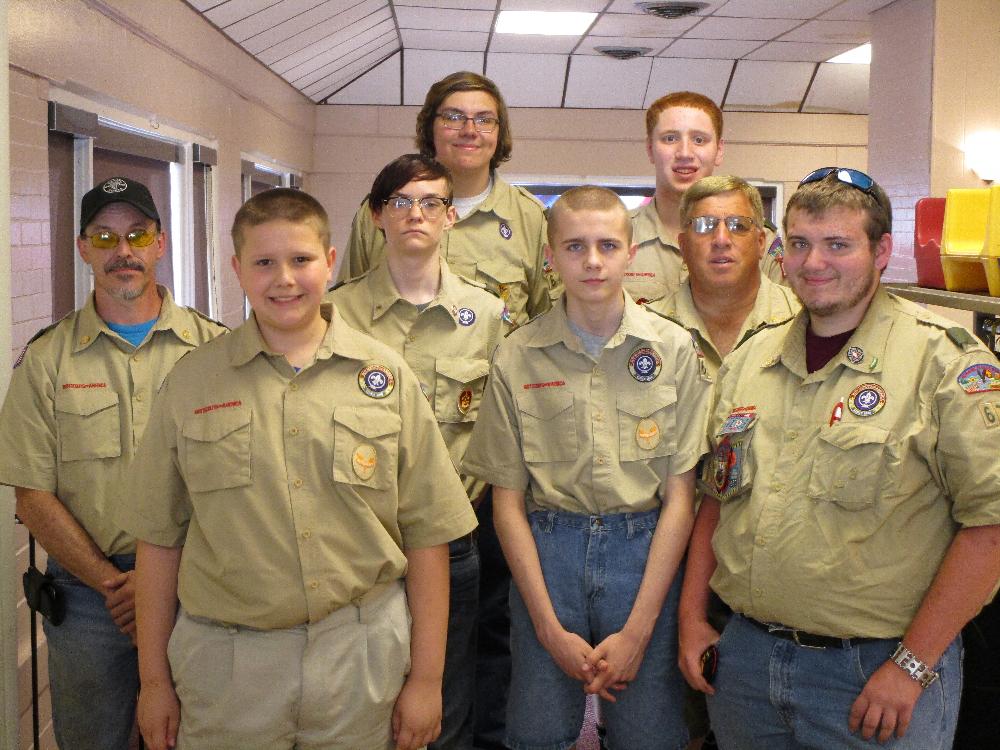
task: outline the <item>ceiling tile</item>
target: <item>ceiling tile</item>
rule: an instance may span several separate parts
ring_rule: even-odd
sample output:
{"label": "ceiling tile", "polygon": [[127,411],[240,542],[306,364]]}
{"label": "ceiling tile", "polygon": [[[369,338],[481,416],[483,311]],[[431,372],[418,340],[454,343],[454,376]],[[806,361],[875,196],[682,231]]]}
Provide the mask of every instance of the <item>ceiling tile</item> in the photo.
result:
{"label": "ceiling tile", "polygon": [[602,54],[596,51],[595,47],[604,46],[650,48],[651,51],[645,54],[654,56],[667,47],[673,39],[666,38],[640,37],[610,37],[588,36],[581,42],[579,47],[575,50],[573,54]]}
{"label": "ceiling tile", "polygon": [[360,22],[316,42],[301,50],[274,62],[270,67],[288,80],[295,80],[312,71],[346,54],[353,48],[377,38],[392,36],[398,44],[398,39],[391,19],[371,26]]}
{"label": "ceiling tile", "polygon": [[501,0],[500,6],[501,10],[536,10],[572,12],[601,12],[607,4],[606,0],[546,0],[542,3],[537,0]]}
{"label": "ceiling tile", "polygon": [[769,42],[752,53],[746,56],[746,59],[761,60],[784,61],[823,62],[835,56],[854,48],[855,45],[847,44],[817,44],[801,42],[780,42]]}
{"label": "ceiling tile", "polygon": [[507,52],[563,54],[569,54],[581,40],[579,36],[522,35],[512,34],[494,34],[490,43],[490,53],[497,52]]}
{"label": "ceiling tile", "polygon": [[504,95],[507,105],[515,107],[561,107],[568,55],[490,53],[487,57],[486,75],[495,82]]}
{"label": "ceiling tile", "polygon": [[[317,4],[316,0],[281,0],[281,1],[227,27],[225,31],[234,40],[241,43],[247,39],[269,30],[314,8]],[[339,0],[339,2],[320,3],[320,5],[332,5],[334,12],[348,9],[351,4],[348,0]]]}
{"label": "ceiling tile", "polygon": [[731,17],[811,19],[837,5],[842,0],[796,0],[792,2],[785,0],[728,0],[715,15]]}
{"label": "ceiling tile", "polygon": [[435,82],[452,73],[465,70],[482,73],[484,62],[484,54],[475,52],[452,52],[421,50],[407,50],[404,54],[404,105],[422,105],[428,88]]}
{"label": "ceiling tile", "polygon": [[281,73],[283,77],[297,87],[303,89],[311,84],[361,56],[370,52],[372,48],[390,44],[398,49],[398,40],[393,30],[387,29],[380,30],[376,28],[322,52],[306,61]]}
{"label": "ceiling tile", "polygon": [[373,28],[378,28],[380,33],[391,31],[395,34],[395,27],[387,10],[383,10],[342,26],[338,19],[332,19],[317,25],[314,29],[299,34],[287,41],[263,51],[258,55],[259,59],[281,73],[317,55],[330,48],[349,41]]}
{"label": "ceiling tile", "polygon": [[650,37],[671,38],[681,36],[683,32],[690,28],[699,20],[695,17],[690,17],[677,20],[666,20],[647,15],[605,14],[599,18],[590,31],[590,35],[605,36]]}
{"label": "ceiling tile", "polygon": [[380,47],[374,47],[329,75],[308,87],[303,92],[317,101],[323,99],[371,69],[375,65],[394,53],[395,48],[390,45],[385,45]]}
{"label": "ceiling tile", "polygon": [[225,30],[227,26],[235,23],[273,4],[273,0],[229,0],[205,12],[206,18],[216,25]]}
{"label": "ceiling tile", "polygon": [[809,63],[785,62],[751,61],[742,60],[738,62],[725,103],[725,108],[735,110],[764,110],[794,112],[798,110],[815,66]]}
{"label": "ceiling tile", "polygon": [[682,38],[675,41],[659,55],[663,57],[702,58],[732,60],[740,58],[760,47],[763,43],[759,41],[744,41]]}
{"label": "ceiling tile", "polygon": [[267,62],[281,58],[351,24],[368,17],[373,17],[377,22],[391,17],[391,12],[382,0],[365,0],[365,2],[354,3],[346,10],[339,10],[340,3],[322,3],[306,12],[287,20],[243,41],[242,45],[249,51]]}
{"label": "ceiling tile", "polygon": [[403,6],[410,6],[453,9],[464,10],[486,10],[493,11],[496,6],[495,0],[394,0],[393,5],[398,9]]}
{"label": "ceiling tile", "polygon": [[642,57],[625,61],[589,55],[572,55],[564,106],[587,108],[616,108],[637,109],[641,108],[652,62],[652,58]]}
{"label": "ceiling tile", "polygon": [[641,107],[648,108],[653,101],[661,96],[674,91],[688,90],[703,94],[716,102],[721,102],[734,65],[732,60],[676,59],[658,58],[654,60],[645,99]]}
{"label": "ceiling tile", "polygon": [[[637,7],[638,0],[614,0],[607,12],[614,13],[624,13],[641,14],[645,15],[644,12]],[[699,0],[699,2],[707,2],[707,7],[697,11],[695,15],[707,15],[717,10],[726,4],[727,0]]]}
{"label": "ceiling tile", "polygon": [[490,32],[494,15],[492,11],[438,9],[432,8],[396,7],[396,16],[400,28],[433,29],[448,31],[471,31]]}
{"label": "ceiling tile", "polygon": [[801,22],[795,20],[775,19],[754,19],[709,17],[703,20],[684,36],[691,38],[714,39],[754,40],[767,41],[785,33]]}
{"label": "ceiling tile", "polygon": [[820,66],[803,108],[803,112],[836,112],[858,114],[869,114],[869,65],[855,64],[825,64]]}
{"label": "ceiling tile", "polygon": [[781,37],[781,41],[819,42],[848,44],[855,46],[869,41],[871,37],[870,23],[866,21],[810,21]]}
{"label": "ceiling tile", "polygon": [[400,29],[404,48],[411,49],[445,50],[464,51],[485,51],[490,34],[483,32],[465,32],[461,31],[447,32],[432,30],[410,29]]}
{"label": "ceiling tile", "polygon": [[867,20],[870,13],[896,1],[894,0],[847,0],[845,2],[822,15],[820,19],[827,20]]}
{"label": "ceiling tile", "polygon": [[349,84],[328,99],[329,104],[368,104],[399,105],[401,96],[400,75],[400,54],[397,53],[355,81]]}
{"label": "ceiling tile", "polygon": [[209,8],[210,8],[219,4],[219,0],[188,0],[189,4],[197,11],[202,12]]}

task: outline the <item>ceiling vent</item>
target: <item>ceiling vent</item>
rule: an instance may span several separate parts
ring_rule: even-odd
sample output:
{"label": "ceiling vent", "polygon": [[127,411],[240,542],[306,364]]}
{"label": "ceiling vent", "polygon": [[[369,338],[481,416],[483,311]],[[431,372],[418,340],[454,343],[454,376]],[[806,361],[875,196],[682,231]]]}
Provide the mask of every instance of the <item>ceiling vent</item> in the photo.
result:
{"label": "ceiling vent", "polygon": [[602,54],[620,60],[629,60],[651,52],[653,48],[643,47],[607,46],[595,46],[594,50]]}
{"label": "ceiling vent", "polygon": [[702,9],[708,7],[709,3],[705,2],[682,2],[665,1],[663,2],[637,2],[636,6],[645,13],[669,20],[681,18],[693,14]]}

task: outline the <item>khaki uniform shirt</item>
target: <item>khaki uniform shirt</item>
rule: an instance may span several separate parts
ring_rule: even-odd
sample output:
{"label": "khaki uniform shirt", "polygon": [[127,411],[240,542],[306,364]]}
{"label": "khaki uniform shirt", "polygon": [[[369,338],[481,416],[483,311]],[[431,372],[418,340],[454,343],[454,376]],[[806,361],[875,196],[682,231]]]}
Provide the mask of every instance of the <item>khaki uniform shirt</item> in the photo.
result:
{"label": "khaki uniform shirt", "polygon": [[577,336],[569,328],[562,299],[550,311],[505,339],[495,354],[486,394],[463,465],[465,471],[500,487],[531,491],[527,510],[552,509],[584,514],[608,514],[649,511],[660,506],[668,475],[679,475],[693,468],[707,447],[699,431],[705,424],[711,387],[704,378],[690,336],[678,326],[633,303],[627,296],[622,323],[596,361],[585,353]]}
{"label": "khaki uniform shirt", "polygon": [[[333,302],[349,325],[375,338],[401,354],[418,378],[420,387],[430,404],[456,469],[460,466],[478,413],[492,353],[509,328],[502,318],[503,303],[484,289],[452,273],[441,259],[441,284],[438,295],[422,310],[400,297],[385,262],[381,262],[370,271],[328,293],[327,300]],[[463,480],[470,500],[476,500],[485,488],[486,484],[467,475]]]}
{"label": "khaki uniform shirt", "polygon": [[786,326],[764,330],[728,357],[720,373],[717,399],[709,426],[714,453],[706,462],[703,489],[721,500],[721,516],[712,542],[718,565],[710,584],[733,609],[760,620],[836,637],[900,637],[909,626],[959,527],[1000,524],[1000,454],[996,447],[1000,417],[1000,368],[995,357],[965,330],[881,289],[843,351],[818,371],[807,375],[805,347],[806,315],[802,312]]}
{"label": "khaki uniform shirt", "polygon": [[[671,235],[659,219],[654,200],[632,211],[633,243],[638,245],[637,253],[625,274],[624,285],[626,290],[638,303],[643,304],[664,298],[676,291],[687,277],[688,273],[677,243],[677,237]],[[765,229],[765,246],[767,250],[761,260],[761,272],[775,283],[784,284],[781,242],[770,230]]]}
{"label": "khaki uniform shirt", "polygon": [[312,364],[296,372],[283,356],[268,352],[254,317],[226,336],[194,352],[174,369],[157,399],[146,436],[136,458],[129,485],[137,500],[120,515],[121,525],[141,539],[165,547],[183,547],[178,578],[178,597],[188,614],[264,629],[284,628],[318,620],[380,585],[403,577],[407,569],[403,549],[436,546],[471,532],[477,522],[414,375],[394,351],[347,326],[328,304],[323,309],[331,323]]}
{"label": "khaki uniform shirt", "polygon": [[[542,204],[526,190],[510,185],[494,174],[494,186],[485,201],[443,235],[440,245],[441,256],[446,259],[451,271],[484,286],[503,300],[513,325],[522,325],[530,318],[550,308],[550,288],[557,283],[551,270],[544,266],[543,246],[546,242],[546,221]],[[384,255],[385,235],[375,226],[366,200],[356,213],[345,258],[338,275],[338,280],[347,280],[364,272],[381,261]]]}
{"label": "khaki uniform shirt", "polygon": [[119,506],[133,501],[123,488],[127,468],[145,430],[155,394],[176,361],[200,344],[224,332],[226,328],[189,308],[176,306],[167,288],[160,286],[162,301],[159,317],[144,341],[137,348],[112,331],[97,313],[92,293],[86,305],[38,334],[26,348],[12,377],[0,417],[0,483],[53,493],[106,555],[135,553],[135,539],[121,529],[114,517]]}
{"label": "khaki uniform shirt", "polygon": [[[673,320],[690,331],[703,354],[707,372],[714,379],[724,359],[717,350],[710,338],[707,328],[694,304],[689,279],[685,279],[677,291],[665,298],[649,304],[649,308]],[[749,338],[764,328],[784,323],[791,319],[801,306],[793,292],[787,287],[776,284],[762,274],[760,285],[755,304],[745,319],[733,350],[739,347]]]}

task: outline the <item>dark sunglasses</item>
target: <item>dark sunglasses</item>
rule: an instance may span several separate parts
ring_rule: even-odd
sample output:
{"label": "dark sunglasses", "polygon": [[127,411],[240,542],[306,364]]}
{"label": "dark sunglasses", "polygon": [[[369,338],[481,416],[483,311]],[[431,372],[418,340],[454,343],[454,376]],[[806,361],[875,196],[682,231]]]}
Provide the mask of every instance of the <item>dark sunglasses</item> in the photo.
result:
{"label": "dark sunglasses", "polygon": [[831,167],[825,167],[812,171],[802,179],[799,184],[803,185],[822,180],[831,174],[835,175],[835,179],[841,183],[849,185],[871,195],[875,182],[872,177],[861,171],[849,168]]}

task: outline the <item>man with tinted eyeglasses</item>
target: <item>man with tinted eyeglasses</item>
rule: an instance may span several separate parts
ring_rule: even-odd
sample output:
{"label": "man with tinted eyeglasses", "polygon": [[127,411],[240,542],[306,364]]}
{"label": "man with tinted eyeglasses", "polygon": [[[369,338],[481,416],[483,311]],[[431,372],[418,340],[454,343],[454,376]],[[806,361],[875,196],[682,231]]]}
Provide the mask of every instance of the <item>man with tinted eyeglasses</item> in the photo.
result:
{"label": "man with tinted eyeglasses", "polygon": [[[939,750],[952,747],[961,690],[961,630],[991,596],[1000,575],[1000,458],[990,432],[997,420],[1000,362],[968,331],[880,288],[880,277],[892,254],[891,209],[886,193],[865,173],[831,166],[809,174],[791,198],[785,216],[785,270],[804,309],[787,324],[762,331],[728,357],[722,368],[708,432],[713,448],[702,475],[703,500],[692,537],[681,605],[681,666],[691,686],[706,692],[713,729],[724,748],[868,748],[876,741],[897,749]],[[705,619],[709,583],[735,613],[720,636]],[[699,657],[713,644],[719,654],[713,682]]]}
{"label": "man with tinted eyeglasses", "polygon": [[93,273],[94,291],[84,307],[34,335],[19,359],[0,415],[0,483],[15,486],[17,514],[48,553],[48,572],[66,605],[61,625],[44,620],[49,656],[48,666],[56,741],[63,750],[126,750],[132,730],[138,689],[132,573],[136,542],[113,522],[118,505],[130,501],[122,493],[125,474],[146,424],[154,395],[174,363],[189,350],[225,331],[225,327],[188,308],[175,305],[168,290],[155,284],[155,266],[165,253],[166,239],[149,189],[129,178],[115,177],[102,183],[83,196],[78,251]]}

